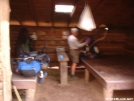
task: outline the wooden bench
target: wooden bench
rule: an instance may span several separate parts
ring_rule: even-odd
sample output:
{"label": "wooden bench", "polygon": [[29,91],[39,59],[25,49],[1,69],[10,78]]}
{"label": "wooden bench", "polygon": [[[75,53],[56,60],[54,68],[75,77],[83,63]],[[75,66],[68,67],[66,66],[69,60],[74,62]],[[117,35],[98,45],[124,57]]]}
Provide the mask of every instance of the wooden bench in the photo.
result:
{"label": "wooden bench", "polygon": [[35,99],[34,99],[36,91],[37,77],[25,77],[17,74],[13,74],[12,79],[12,83],[13,81],[14,87],[15,85],[17,89],[26,89],[26,101],[35,101]]}
{"label": "wooden bench", "polygon": [[88,81],[90,76],[90,73],[101,83],[104,89],[104,97],[105,100],[103,101],[112,101],[110,100],[106,100],[105,98],[107,98],[112,99],[113,95],[113,91],[116,90],[128,90],[134,89],[134,58],[132,58],[125,56],[115,56],[111,57],[106,57],[101,59],[87,60],[83,60],[82,58],[82,63],[83,63],[86,69],[85,70],[85,77],[86,81]]}
{"label": "wooden bench", "polygon": [[[57,58],[60,64],[60,81],[61,85],[67,85],[68,83],[68,67],[67,62],[68,64],[69,59],[67,55],[64,50],[56,50],[57,54]],[[63,59],[60,58],[60,55],[64,56],[63,57]]]}

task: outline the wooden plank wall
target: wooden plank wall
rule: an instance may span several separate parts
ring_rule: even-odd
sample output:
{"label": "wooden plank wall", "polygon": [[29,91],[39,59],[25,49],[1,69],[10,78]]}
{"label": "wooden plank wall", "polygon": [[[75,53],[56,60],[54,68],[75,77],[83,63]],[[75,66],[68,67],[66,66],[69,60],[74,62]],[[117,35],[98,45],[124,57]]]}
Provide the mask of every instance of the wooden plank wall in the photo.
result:
{"label": "wooden plank wall", "polygon": [[[105,55],[109,55],[120,54],[124,54],[125,46],[126,36],[126,34],[125,30],[113,29],[109,29],[107,33],[105,38],[102,40],[96,43],[96,47],[97,45],[100,51],[101,52]],[[105,31],[104,29],[101,29],[97,30],[92,33],[87,32],[83,31],[80,32],[85,34],[82,35],[83,37],[90,36],[95,40],[96,40],[103,37],[105,32]]]}
{"label": "wooden plank wall", "polygon": [[127,36],[125,44],[125,53],[130,56],[134,56],[134,30],[132,29],[130,29],[127,34]]}
{"label": "wooden plank wall", "polygon": [[[38,37],[38,39],[35,43],[35,46],[36,50],[41,50],[44,46],[46,43],[48,47],[48,55],[50,56],[51,60],[51,66],[58,65],[58,63],[55,48],[59,46],[64,47],[65,47],[67,54],[68,52],[68,47],[67,40],[62,38],[62,31],[66,31],[66,32],[70,33],[69,28],[53,28],[35,27],[26,27],[29,31],[30,35],[31,34],[34,32],[36,32]],[[107,55],[118,54],[123,54],[125,49],[125,45],[126,35],[124,31],[115,29],[117,30],[109,30],[105,39],[101,41],[96,44],[102,53]],[[11,26],[10,29],[10,35],[11,53],[11,57],[14,57],[14,51],[16,43],[16,40],[20,30],[23,27],[19,26]],[[79,32],[79,39],[81,39],[88,36],[92,36],[92,38],[96,40],[104,35],[105,30],[99,30],[91,32],[93,33],[81,30]]]}
{"label": "wooden plank wall", "polygon": [[[38,33],[37,34],[38,39],[37,40],[35,43],[35,48],[37,51],[41,50],[46,44],[48,47],[48,55],[49,55],[51,59],[51,63],[52,61],[55,65],[55,61],[57,65],[57,59],[56,52],[55,48],[58,47],[65,47],[66,50],[68,50],[68,47],[66,39],[64,39],[62,35],[62,31],[66,31],[66,32],[70,33],[68,29],[69,28],[51,28],[35,27],[24,27],[28,29],[30,35],[34,32]],[[19,32],[22,27],[20,26],[11,26],[10,29],[10,36],[11,52],[11,57],[12,57],[16,56],[14,55],[15,53],[14,54],[16,43],[16,41],[19,34]]]}

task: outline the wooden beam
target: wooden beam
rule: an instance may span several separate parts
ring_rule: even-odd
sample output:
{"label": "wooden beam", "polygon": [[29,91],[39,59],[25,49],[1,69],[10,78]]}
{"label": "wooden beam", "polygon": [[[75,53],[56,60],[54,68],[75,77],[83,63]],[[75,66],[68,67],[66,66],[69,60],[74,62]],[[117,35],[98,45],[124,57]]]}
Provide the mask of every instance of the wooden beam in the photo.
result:
{"label": "wooden beam", "polygon": [[70,16],[71,17],[72,17],[75,11],[79,1],[81,0],[75,0],[74,3],[74,9]]}
{"label": "wooden beam", "polygon": [[18,16],[18,14],[16,10],[15,12],[17,13],[12,12],[12,13],[15,18],[20,24],[22,27],[22,22]]}
{"label": "wooden beam", "polygon": [[100,7],[102,7],[107,0],[100,0],[99,2],[93,10],[93,12],[98,13],[96,12],[100,11]]}
{"label": "wooden beam", "polygon": [[10,11],[9,0],[0,0],[0,67],[1,71],[0,71],[2,75],[0,75],[1,81],[0,79],[0,84],[1,82],[3,86],[1,90],[0,91],[0,101],[12,101],[12,95],[11,91],[12,93],[11,88],[12,90],[11,83],[11,79],[12,75],[10,63],[10,47],[9,32],[9,25]]}
{"label": "wooden beam", "polygon": [[74,8],[68,19],[68,28],[71,21],[75,11],[78,4],[80,0],[75,0],[74,3]]}
{"label": "wooden beam", "polygon": [[[128,6],[123,6],[123,4],[117,4],[115,2],[115,9],[114,7],[115,11],[114,9],[114,15],[113,15],[109,17],[107,17],[106,22],[110,21],[114,21],[116,17],[117,19],[119,17],[123,18],[124,16],[124,20],[126,18],[130,18],[128,17],[132,14],[131,10],[127,9],[129,10],[126,9],[125,13],[126,11],[125,15],[124,12],[120,13],[121,12],[120,9],[123,8],[121,9],[130,8]],[[129,0],[129,4],[132,4],[134,2],[130,1]],[[118,19],[116,23],[117,25],[118,21]],[[131,22],[134,21],[134,20],[131,20]],[[128,23],[126,22],[125,22],[126,25]],[[127,21],[127,19],[125,20]],[[118,26],[120,26],[119,24]],[[125,2],[124,4],[125,5]],[[120,14],[120,15],[119,16],[119,14]],[[129,22],[129,21],[128,20],[128,22]]]}
{"label": "wooden beam", "polygon": [[[101,8],[105,3],[107,0],[100,0],[98,4],[97,4],[95,8],[94,7],[92,12],[95,14],[96,14],[103,8]],[[104,22],[100,22],[102,23],[97,23],[98,26]]]}
{"label": "wooden beam", "polygon": [[55,6],[55,0],[51,0],[51,15],[52,27],[54,27],[54,18]]}
{"label": "wooden beam", "polygon": [[[20,20],[18,10],[17,12],[15,8],[13,8],[12,7],[11,12],[15,18],[19,23],[21,25],[22,25],[22,21]],[[16,2],[18,5],[19,1],[19,0],[17,0]],[[11,3],[12,3],[12,2],[11,1]],[[14,12],[15,12],[15,13],[14,14]]]}
{"label": "wooden beam", "polygon": [[33,1],[29,0],[27,0],[27,1],[31,15],[34,20],[35,20],[36,26],[38,26],[38,22],[36,18],[36,14],[35,7],[32,5],[34,5]]}

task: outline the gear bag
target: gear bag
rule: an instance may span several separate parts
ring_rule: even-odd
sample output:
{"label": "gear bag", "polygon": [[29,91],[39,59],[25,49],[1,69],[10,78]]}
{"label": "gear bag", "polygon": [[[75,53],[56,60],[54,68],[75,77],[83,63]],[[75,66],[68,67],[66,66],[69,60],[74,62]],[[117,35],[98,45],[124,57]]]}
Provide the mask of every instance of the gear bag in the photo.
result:
{"label": "gear bag", "polygon": [[18,71],[24,76],[34,76],[38,74],[41,69],[41,65],[40,62],[39,62],[35,60],[31,61],[30,63],[28,63],[24,61],[20,61],[18,65]]}

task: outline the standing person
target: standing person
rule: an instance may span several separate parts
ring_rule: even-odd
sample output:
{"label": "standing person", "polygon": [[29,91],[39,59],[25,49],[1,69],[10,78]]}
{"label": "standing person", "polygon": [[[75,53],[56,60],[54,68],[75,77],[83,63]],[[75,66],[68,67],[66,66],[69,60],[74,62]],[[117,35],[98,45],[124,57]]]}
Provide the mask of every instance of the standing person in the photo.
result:
{"label": "standing person", "polygon": [[78,77],[75,76],[75,72],[77,64],[78,62],[79,64],[79,50],[77,50],[81,47],[82,47],[88,43],[86,42],[80,43],[77,38],[78,34],[78,29],[76,28],[71,28],[71,34],[68,38],[69,51],[71,58],[72,62],[71,69],[71,76],[73,79],[77,79]]}

